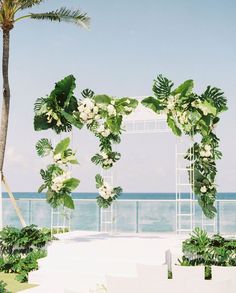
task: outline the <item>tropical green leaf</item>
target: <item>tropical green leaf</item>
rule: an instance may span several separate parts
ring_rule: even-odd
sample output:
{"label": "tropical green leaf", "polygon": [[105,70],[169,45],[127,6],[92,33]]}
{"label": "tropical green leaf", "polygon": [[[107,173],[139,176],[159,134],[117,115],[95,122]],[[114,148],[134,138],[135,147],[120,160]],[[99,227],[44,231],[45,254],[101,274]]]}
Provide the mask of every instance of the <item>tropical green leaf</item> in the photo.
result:
{"label": "tropical green leaf", "polygon": [[96,187],[99,188],[103,185],[104,181],[101,175],[99,174],[98,173],[95,177],[96,183]]}
{"label": "tropical green leaf", "polygon": [[168,115],[167,117],[167,121],[168,125],[171,129],[174,134],[178,136],[181,136],[182,133],[180,128],[177,126],[175,121],[171,115]]}
{"label": "tropical green leaf", "polygon": [[108,126],[112,133],[119,133],[120,131],[122,120],[122,116],[116,116],[114,117],[109,117],[106,122]]}
{"label": "tropical green leaf", "polygon": [[169,96],[170,96],[173,85],[174,85],[173,82],[166,78],[161,75],[158,75],[156,80],[154,80],[153,91],[155,95],[158,99],[165,99]]}
{"label": "tropical green leaf", "polygon": [[66,138],[59,142],[55,148],[54,153],[54,155],[64,152],[69,146],[70,142],[70,138],[66,137],[68,138]]}
{"label": "tropical green leaf", "polygon": [[107,105],[111,103],[111,98],[109,96],[105,95],[97,95],[94,97],[95,103],[100,104],[105,104]]}
{"label": "tropical green leaf", "polygon": [[39,193],[40,193],[45,189],[47,188],[47,185],[43,184],[39,187],[38,192]]}
{"label": "tropical green leaf", "polygon": [[176,89],[172,92],[172,95],[175,95],[180,94],[182,96],[186,96],[192,93],[192,90],[194,86],[194,84],[193,80],[188,80],[183,83]]}
{"label": "tropical green leaf", "polygon": [[79,180],[75,178],[71,178],[66,180],[63,182],[63,184],[64,186],[72,191],[76,189],[79,185],[80,184],[80,180]]}
{"label": "tropical green leaf", "polygon": [[73,209],[75,208],[73,199],[72,198],[70,195],[67,194],[63,196],[63,199],[64,205],[66,208]]}
{"label": "tropical green leaf", "polygon": [[36,145],[36,149],[37,153],[40,157],[44,157],[50,154],[50,153],[53,149],[52,144],[50,140],[46,138],[42,138],[44,139],[39,140]]}
{"label": "tropical green leaf", "polygon": [[141,101],[142,105],[143,105],[148,108],[149,108],[154,111],[154,112],[159,114],[161,110],[163,110],[165,107],[160,101],[155,98],[150,96],[151,97],[146,98]]}
{"label": "tropical green leaf", "polygon": [[82,123],[77,119],[74,118],[74,116],[68,113],[63,110],[61,113],[67,121],[68,121],[77,128],[80,129],[83,127],[83,123]]}
{"label": "tropical green leaf", "polygon": [[81,92],[81,93],[84,99],[85,98],[93,98],[95,93],[91,90],[90,89],[86,89]]}
{"label": "tropical green leaf", "polygon": [[40,115],[47,112],[47,98],[43,97],[39,98],[38,98],[35,103],[34,106],[34,111],[36,115]]}
{"label": "tropical green leaf", "polygon": [[217,110],[217,112],[222,112],[227,110],[227,99],[226,99],[222,90],[214,87],[208,86],[206,90],[201,96],[200,98],[203,100],[205,100],[213,102],[214,105]]}
{"label": "tropical green leaf", "polygon": [[55,89],[51,92],[50,96],[53,97],[55,97],[58,105],[60,106],[58,107],[64,108],[69,105],[70,100],[73,96],[74,90],[76,86],[75,79],[76,78],[72,75],[69,75],[60,81],[55,84]]}
{"label": "tropical green leaf", "polygon": [[39,131],[46,130],[51,128],[51,125],[49,124],[45,115],[41,115],[39,116],[35,116],[34,119],[34,129],[35,131]]}

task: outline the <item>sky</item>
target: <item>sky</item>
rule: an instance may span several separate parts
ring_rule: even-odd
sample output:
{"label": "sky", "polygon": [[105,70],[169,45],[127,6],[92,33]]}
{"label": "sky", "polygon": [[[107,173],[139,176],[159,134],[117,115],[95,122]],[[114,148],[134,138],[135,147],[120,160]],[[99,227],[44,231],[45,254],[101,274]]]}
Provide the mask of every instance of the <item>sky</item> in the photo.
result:
{"label": "sky", "polygon": [[[80,98],[80,92],[85,88],[90,88],[98,94],[104,93],[119,97],[126,96],[135,97],[151,95],[153,79],[159,74],[165,75],[177,85],[187,79],[193,79],[195,83],[195,91],[200,94],[209,84],[223,89],[228,100],[229,110],[224,114],[216,131],[221,140],[220,148],[224,155],[222,160],[217,162],[218,170],[217,182],[219,191],[228,192],[236,192],[236,137],[235,133],[236,117],[236,90],[235,86],[236,66],[236,1],[232,0],[223,1],[217,0],[148,0],[144,1],[84,0],[51,0],[30,11],[47,11],[63,6],[79,8],[91,17],[91,25],[89,31],[73,25],[30,20],[19,21],[11,33],[10,67],[11,107],[9,131],[5,164],[5,174],[13,191],[36,191],[41,182],[39,170],[45,167],[45,161],[36,157],[35,144],[39,138],[49,137],[55,142],[60,141],[58,137],[50,131],[36,133],[33,128],[33,105],[36,99],[50,93],[55,82],[70,74],[74,75],[77,80],[76,96]],[[115,148],[122,153],[122,158],[115,168],[114,173],[116,185],[121,185],[126,192],[175,192],[175,136],[170,134],[144,134],[142,135],[123,135],[121,144]],[[101,170],[90,163],[90,158],[98,149],[98,140],[85,130],[75,131],[73,135],[73,147],[78,150],[79,166],[74,169],[74,176],[81,179],[81,184],[77,191],[86,192],[95,191],[94,175]]]}

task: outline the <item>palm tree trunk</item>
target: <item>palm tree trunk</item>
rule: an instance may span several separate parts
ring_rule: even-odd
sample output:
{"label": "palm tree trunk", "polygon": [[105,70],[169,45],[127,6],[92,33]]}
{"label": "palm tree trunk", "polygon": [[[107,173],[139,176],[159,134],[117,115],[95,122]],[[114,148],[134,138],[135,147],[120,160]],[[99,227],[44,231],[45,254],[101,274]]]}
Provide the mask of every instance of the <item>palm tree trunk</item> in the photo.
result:
{"label": "palm tree trunk", "polygon": [[10,91],[8,75],[9,57],[9,52],[10,34],[9,30],[4,30],[3,28],[3,48],[2,63],[3,85],[3,97],[2,106],[1,119],[0,146],[0,175],[3,171],[3,167],[5,154],[7,135],[8,127],[9,114],[10,104]]}

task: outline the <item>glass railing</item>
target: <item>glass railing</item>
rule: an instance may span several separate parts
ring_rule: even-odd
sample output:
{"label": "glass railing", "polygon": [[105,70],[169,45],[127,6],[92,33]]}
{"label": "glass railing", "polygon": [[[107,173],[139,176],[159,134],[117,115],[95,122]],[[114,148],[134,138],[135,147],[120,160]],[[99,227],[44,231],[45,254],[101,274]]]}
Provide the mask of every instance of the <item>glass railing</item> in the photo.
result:
{"label": "glass railing", "polygon": [[[176,200],[117,200],[114,205],[113,216],[113,231],[122,233],[157,233],[164,232],[171,233],[176,231]],[[194,226],[202,227],[210,232],[214,231],[225,235],[236,235],[236,200],[218,200],[216,204],[218,212],[214,220],[209,220],[203,217],[201,210],[196,201],[194,203]],[[71,213],[70,224],[71,230],[101,231],[102,227],[102,222],[101,210],[97,205],[96,200],[90,199],[75,199],[75,210]],[[51,227],[51,209],[45,199],[18,199],[17,203],[27,224],[35,224],[41,227]],[[3,199],[3,222],[4,226],[16,226],[20,227],[20,223],[18,218],[9,199]],[[186,218],[186,226],[189,220],[190,219]]]}

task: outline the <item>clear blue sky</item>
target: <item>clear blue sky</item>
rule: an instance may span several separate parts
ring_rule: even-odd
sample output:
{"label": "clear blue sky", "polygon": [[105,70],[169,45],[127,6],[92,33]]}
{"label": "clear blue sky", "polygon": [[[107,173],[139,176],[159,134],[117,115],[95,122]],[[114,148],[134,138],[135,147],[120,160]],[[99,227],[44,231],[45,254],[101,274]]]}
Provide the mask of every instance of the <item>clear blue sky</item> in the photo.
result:
{"label": "clear blue sky", "polygon": [[[236,65],[236,1],[204,0],[148,0],[144,1],[124,0],[117,1],[107,0],[50,0],[33,11],[44,11],[67,5],[72,8],[80,8],[91,16],[91,30],[87,31],[73,25],[27,20],[17,24],[11,35],[10,77],[12,92],[12,99],[7,158],[5,169],[10,184],[15,191],[35,191],[41,181],[37,171],[44,166],[44,162],[36,157],[34,146],[37,139],[51,133],[34,133],[33,128],[33,102],[39,97],[49,93],[56,81],[71,73],[76,76],[78,85],[77,94],[81,90],[88,87],[99,93],[105,93],[117,96],[142,96],[151,94],[152,81],[158,73],[163,73],[177,84],[192,77],[196,84],[196,91],[200,92],[209,84],[222,88],[229,100],[229,110],[223,117],[217,132],[221,139],[221,147],[225,157],[218,163],[219,171],[218,182],[220,191],[236,191],[236,141],[235,136],[236,114],[236,91],[235,87]],[[174,138],[167,135],[124,137],[123,142],[118,148],[123,154],[123,158],[116,169],[117,183],[122,185],[126,191],[174,191]],[[79,191],[94,191],[94,175],[99,170],[89,163],[89,156],[96,151],[97,141],[84,130],[74,138],[74,146],[78,147],[81,165],[75,171],[82,181]]]}

